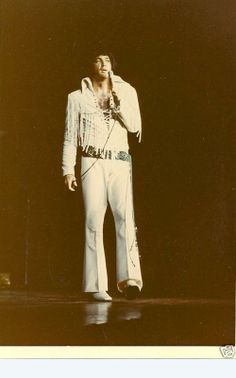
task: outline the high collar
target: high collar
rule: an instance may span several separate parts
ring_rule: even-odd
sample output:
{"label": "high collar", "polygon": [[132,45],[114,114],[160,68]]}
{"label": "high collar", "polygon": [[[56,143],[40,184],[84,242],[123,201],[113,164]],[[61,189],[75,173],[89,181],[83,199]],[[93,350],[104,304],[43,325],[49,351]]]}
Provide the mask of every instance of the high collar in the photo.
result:
{"label": "high collar", "polygon": [[[81,87],[83,93],[87,88],[91,90],[92,92],[93,90],[92,81],[90,77],[87,77],[83,78],[81,82]],[[112,78],[113,82],[116,83],[125,83],[125,82],[121,77],[117,75],[113,75]]]}

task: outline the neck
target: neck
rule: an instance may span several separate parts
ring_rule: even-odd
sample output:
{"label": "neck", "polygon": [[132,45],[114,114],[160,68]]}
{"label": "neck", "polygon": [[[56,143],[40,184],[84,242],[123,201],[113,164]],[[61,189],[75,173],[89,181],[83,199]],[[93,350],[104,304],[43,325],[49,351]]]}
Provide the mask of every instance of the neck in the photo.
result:
{"label": "neck", "polygon": [[95,91],[106,91],[110,89],[110,87],[111,87],[109,78],[99,79],[95,77],[93,77],[92,80],[92,84]]}

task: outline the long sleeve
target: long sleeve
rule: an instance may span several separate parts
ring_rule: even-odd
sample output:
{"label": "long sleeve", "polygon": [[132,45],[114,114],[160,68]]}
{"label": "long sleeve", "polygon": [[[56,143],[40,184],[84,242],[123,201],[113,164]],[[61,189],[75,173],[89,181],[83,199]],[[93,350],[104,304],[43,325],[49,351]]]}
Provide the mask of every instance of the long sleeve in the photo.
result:
{"label": "long sleeve", "polygon": [[78,129],[79,124],[78,123],[78,110],[72,95],[69,93],[68,98],[66,113],[66,118],[63,149],[62,160],[62,168],[63,176],[70,174],[75,174],[75,170],[77,151]]}
{"label": "long sleeve", "polygon": [[123,96],[121,96],[120,101],[120,111],[118,114],[118,116],[122,122],[129,132],[133,133],[137,133],[137,137],[139,138],[139,143],[141,140],[142,125],[138,98],[135,88],[131,87],[127,90],[126,90]]}

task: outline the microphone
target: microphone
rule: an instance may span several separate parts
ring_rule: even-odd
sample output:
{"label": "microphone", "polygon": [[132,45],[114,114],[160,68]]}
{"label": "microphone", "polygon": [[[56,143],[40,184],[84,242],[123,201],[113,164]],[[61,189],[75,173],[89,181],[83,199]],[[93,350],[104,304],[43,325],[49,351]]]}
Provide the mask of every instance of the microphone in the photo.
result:
{"label": "microphone", "polygon": [[114,89],[113,76],[113,72],[111,69],[109,72],[108,70],[108,74],[109,80],[110,78],[112,93]]}
{"label": "microphone", "polygon": [[112,79],[113,73],[113,71],[111,70],[109,71],[108,72],[109,78]]}
{"label": "microphone", "polygon": [[111,83],[111,88],[114,104],[117,109],[120,107],[120,100],[118,96],[114,87],[113,75],[113,71],[111,69],[109,72],[108,70],[108,75],[110,79]]}

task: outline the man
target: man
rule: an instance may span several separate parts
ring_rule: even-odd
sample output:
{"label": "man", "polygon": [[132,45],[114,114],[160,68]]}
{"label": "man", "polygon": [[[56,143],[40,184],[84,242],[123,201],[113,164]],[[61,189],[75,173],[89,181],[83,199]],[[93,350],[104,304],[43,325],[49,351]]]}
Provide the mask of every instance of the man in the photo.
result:
{"label": "man", "polygon": [[135,133],[141,141],[141,118],[136,90],[129,84],[113,73],[112,54],[99,53],[94,56],[91,62],[91,75],[82,80],[80,89],[68,95],[67,114],[63,149],[63,157],[62,166],[65,185],[71,191],[75,191],[77,184],[75,173],[77,150],[81,151],[81,179],[85,213],[85,246],[83,284],[83,291],[96,301],[111,301],[112,299],[107,292],[108,288],[107,272],[103,240],[103,226],[106,209],[109,202],[115,220],[116,238],[116,256],[117,286],[119,291],[123,293],[127,299],[132,299],[138,296],[142,288],[142,281],[133,210],[132,185],[132,166],[128,143],[128,132]]}

